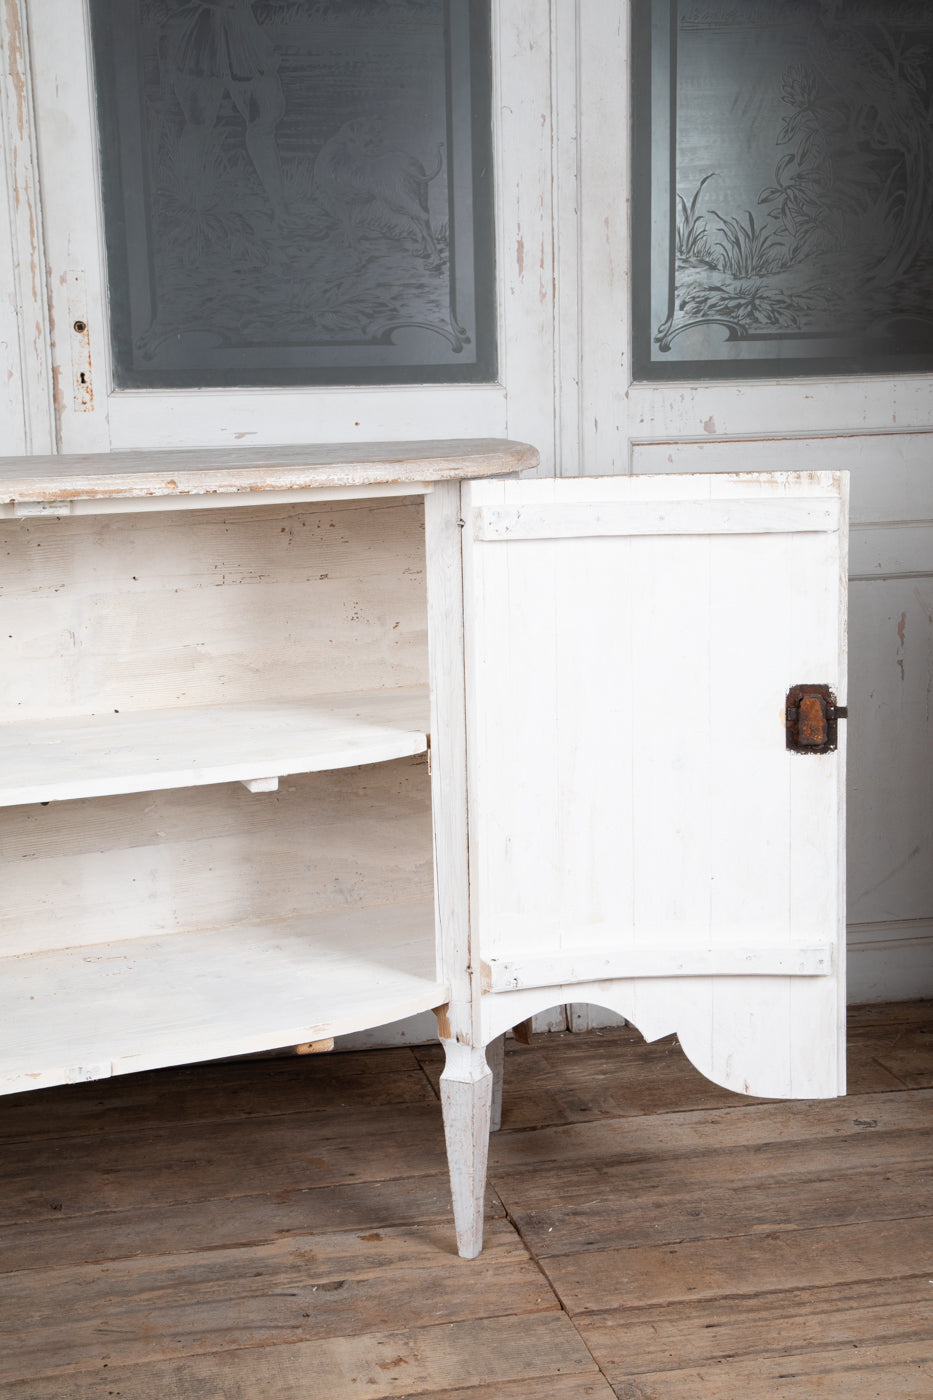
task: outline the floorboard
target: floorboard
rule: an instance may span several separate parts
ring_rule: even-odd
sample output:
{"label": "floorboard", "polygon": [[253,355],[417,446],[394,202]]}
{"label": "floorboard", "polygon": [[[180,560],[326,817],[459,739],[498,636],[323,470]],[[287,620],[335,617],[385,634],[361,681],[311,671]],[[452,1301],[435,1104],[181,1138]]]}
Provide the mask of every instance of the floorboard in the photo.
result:
{"label": "floorboard", "polygon": [[[238,1195],[232,1210],[229,1196],[177,1204],[148,1206],[131,1202],[120,1208],[71,1217],[57,1210],[59,1202],[52,1201],[43,1218],[2,1226],[2,1268],[8,1273],[26,1269],[100,1262],[137,1256],[223,1248],[234,1244],[248,1246],[293,1235],[346,1230],[365,1232],[450,1220],[450,1190],[446,1172],[427,1177],[419,1176],[263,1193],[259,1182],[252,1182],[256,1195]],[[487,1196],[487,1219],[503,1216],[505,1212],[492,1187]]]}
{"label": "floorboard", "polygon": [[101,1367],[97,1374],[80,1374],[0,1387],[3,1400],[103,1400],[123,1395],[128,1400],[244,1400],[324,1400],[399,1400],[403,1397],[482,1387],[488,1390],[505,1383],[534,1380],[541,1394],[553,1375],[573,1375],[597,1387],[591,1393],[600,1400],[608,1400],[612,1393],[606,1385],[598,1389],[599,1369],[567,1317],[559,1312],[517,1320],[511,1315],[459,1323],[374,1333],[361,1331],[318,1341],[266,1347],[236,1347],[212,1354],[135,1366]]}
{"label": "floorboard", "polygon": [[732,1095],[702,1080],[671,1037],[648,1047],[630,1027],[534,1037],[530,1046],[507,1043],[503,1128],[491,1142],[486,1249],[476,1262],[455,1257],[437,1089],[441,1059],[435,1047],[214,1063],[0,1099],[0,1400],[514,1400],[928,1400],[933,1393],[933,1178],[929,1127],[933,1117],[933,1003],[854,1008],[849,1025],[850,1093],[843,1100],[781,1104]]}
{"label": "floorboard", "polygon": [[863,1348],[880,1345],[930,1342],[929,1279],[926,1274],[917,1277],[774,1291],[745,1297],[733,1295],[697,1302],[692,1300],[661,1307],[631,1308],[623,1330],[614,1311],[577,1318],[576,1327],[615,1384],[622,1385],[634,1375],[682,1369],[687,1358],[693,1366],[718,1363],[725,1359],[766,1362],[815,1349]]}
{"label": "floorboard", "polygon": [[436,1097],[412,1051],[408,1047],[330,1056],[327,1060],[312,1056],[218,1062],[121,1076],[89,1083],[77,1094],[71,1086],[9,1096],[0,1101],[0,1143],[42,1137],[84,1136],[168,1127],[297,1113],[306,1114],[353,1105],[434,1103]]}
{"label": "floorboard", "polygon": [[37,1368],[43,1375],[64,1374],[101,1365],[136,1364],[238,1347],[267,1347],[352,1334],[415,1328],[487,1317],[558,1311],[559,1306],[544,1278],[506,1221],[491,1222],[481,1262],[471,1267],[453,1254],[447,1221],[405,1229],[291,1237],[273,1242],[112,1261],[92,1266],[32,1270],[9,1276],[0,1296],[4,1344],[0,1353],[0,1380],[14,1380]]}

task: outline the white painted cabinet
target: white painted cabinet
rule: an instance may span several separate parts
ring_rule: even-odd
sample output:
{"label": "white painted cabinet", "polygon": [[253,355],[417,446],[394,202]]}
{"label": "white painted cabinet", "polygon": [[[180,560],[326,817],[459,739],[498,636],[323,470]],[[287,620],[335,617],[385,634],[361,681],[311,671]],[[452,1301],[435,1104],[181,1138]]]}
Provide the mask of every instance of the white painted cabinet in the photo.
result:
{"label": "white painted cabinet", "polygon": [[479,1252],[492,1082],[484,1052],[510,1026],[556,1002],[591,1002],[619,1011],[651,1038],[674,1031],[704,1074],[743,1093],[826,1096],[843,1091],[842,751],[791,753],[785,743],[785,696],[794,684],[825,685],[845,704],[845,481],[830,473],[534,481],[466,479],[534,467],[536,452],[517,443],[481,442],[377,446],[0,461],[3,578],[0,803],[4,907],[0,929],[0,1083],[6,1092],[308,1042],[435,1008],[448,1057],[442,1087],[460,1252]]}
{"label": "white painted cabinet", "polygon": [[519,444],[477,441],[375,449],[285,449],[258,456],[226,452],[0,459],[0,618],[0,821],[4,898],[0,924],[0,1087],[7,1092],[330,1038],[436,1007],[447,999],[447,982],[436,947],[430,830],[428,613],[439,633],[446,627],[444,559],[424,543],[425,521],[446,507],[457,529],[459,477],[534,466],[538,454]]}
{"label": "white painted cabinet", "polygon": [[852,711],[849,825],[849,999],[854,1002],[930,995],[933,990],[933,788],[927,764],[933,718],[926,691],[933,660],[931,557],[931,382],[921,373],[639,383],[632,370],[632,217],[635,209],[630,132],[632,53],[629,0],[498,0],[492,7],[492,109],[499,373],[493,384],[297,389],[116,390],[112,381],[106,302],[106,266],[87,0],[7,0],[0,58],[0,234],[0,381],[0,454],[178,448],[484,435],[527,439],[541,450],[541,473],[560,477],[831,468],[852,471]]}

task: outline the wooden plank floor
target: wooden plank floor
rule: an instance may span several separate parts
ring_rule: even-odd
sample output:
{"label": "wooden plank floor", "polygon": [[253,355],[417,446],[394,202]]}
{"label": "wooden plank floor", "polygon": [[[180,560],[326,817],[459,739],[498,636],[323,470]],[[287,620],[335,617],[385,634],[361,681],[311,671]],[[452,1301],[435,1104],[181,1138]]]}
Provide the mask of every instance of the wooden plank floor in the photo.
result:
{"label": "wooden plank floor", "polygon": [[671,1039],[648,1047],[630,1028],[537,1038],[531,1048],[508,1044],[502,1132],[492,1141],[486,1250],[472,1263],[455,1257],[436,1084],[442,1059],[434,1047],[187,1067],[0,1100],[0,1397],[4,1400],[397,1400],[929,1400],[933,1395],[933,1175],[929,1164],[933,1099],[933,1002],[856,1009],[850,1017],[850,1094],[844,1101],[781,1104],[738,1098],[702,1080]]}

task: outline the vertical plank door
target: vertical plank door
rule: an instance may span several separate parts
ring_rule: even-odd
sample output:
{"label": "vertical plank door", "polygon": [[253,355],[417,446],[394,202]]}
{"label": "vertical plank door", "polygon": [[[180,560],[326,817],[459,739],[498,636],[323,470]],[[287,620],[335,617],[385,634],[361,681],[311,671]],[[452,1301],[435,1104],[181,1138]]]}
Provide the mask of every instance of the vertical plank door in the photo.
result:
{"label": "vertical plank door", "polygon": [[480,1040],[486,1043],[524,1017],[563,1001],[599,1003],[626,1016],[651,1039],[676,1031],[693,1063],[711,1079],[739,1092],[768,1096],[832,1096],[844,1088],[843,802],[845,722],[835,752],[792,752],[786,743],[785,700],[792,685],[823,684],[845,705],[846,475],[812,472],[464,483],[462,490],[472,958],[482,1000]]}

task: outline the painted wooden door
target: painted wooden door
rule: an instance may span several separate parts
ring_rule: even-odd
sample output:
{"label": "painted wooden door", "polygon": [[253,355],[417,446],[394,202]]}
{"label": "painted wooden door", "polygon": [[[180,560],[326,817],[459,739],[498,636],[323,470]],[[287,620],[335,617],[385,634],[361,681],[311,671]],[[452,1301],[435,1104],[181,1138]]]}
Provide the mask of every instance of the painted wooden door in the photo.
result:
{"label": "painted wooden door", "polygon": [[[534,441],[554,471],[551,54],[550,12],[543,0],[445,0],[378,7],[231,4],[182,6],[103,0],[16,0],[29,44],[49,294],[58,448],[68,452],[177,447],[498,436]],[[485,217],[475,214],[479,180]]]}
{"label": "painted wooden door", "polygon": [[784,702],[795,684],[823,684],[845,704],[846,478],[817,472],[464,484],[463,512],[471,903],[474,967],[482,983],[481,1040],[486,1043],[524,1017],[561,1002],[592,1002],[622,1013],[651,1039],[677,1030],[685,1051],[706,1076],[737,1091],[770,1096],[829,1096],[844,1089],[841,1027],[844,1016],[843,804],[844,728],[836,752],[791,752],[787,746]]}
{"label": "painted wooden door", "polygon": [[[577,0],[564,10],[560,62],[576,68],[578,104],[560,169],[568,185],[563,207],[579,211],[579,245],[564,238],[562,350],[574,374],[573,335],[579,333],[580,395],[563,403],[563,475],[833,469],[851,472],[850,624],[851,640],[848,817],[848,995],[851,1003],[933,996],[933,774],[926,757],[933,743],[933,712],[926,695],[933,664],[933,380],[929,366],[834,370],[777,370],[771,378],[712,378],[696,365],[690,378],[640,380],[633,356],[636,333],[632,308],[645,285],[633,253],[633,223],[645,232],[646,212],[636,168],[647,161],[645,141],[630,137],[631,112],[652,71],[633,39],[629,17],[640,9],[682,14],[677,61],[690,58],[679,149],[683,167],[668,194],[689,227],[693,215],[704,217],[714,246],[753,219],[764,249],[783,222],[771,217],[782,182],[799,187],[799,167],[788,161],[817,136],[814,164],[848,182],[864,161],[878,174],[888,181],[885,198],[908,207],[931,198],[930,166],[910,160],[907,150],[930,150],[929,53],[913,69],[889,63],[880,53],[917,53],[911,30],[925,22],[919,8],[886,4],[781,6],[758,4]],[[878,329],[900,333],[904,353],[929,345],[933,318],[925,273],[933,221],[926,219],[927,249],[902,284],[922,330],[915,336],[894,316]],[[818,30],[815,48],[781,59],[782,45],[800,23]],[[716,51],[738,53],[758,23],[763,27],[755,62],[715,63]],[[919,225],[905,212],[887,226],[891,252]],[[730,140],[717,145],[712,163],[690,170],[690,164],[722,131],[724,119],[732,122]],[[784,278],[748,278],[745,309]],[[709,79],[717,70],[722,80],[705,121],[696,112]],[[852,216],[854,246],[877,235],[877,223]],[[882,153],[876,147],[884,108],[898,134]],[[865,82],[839,72],[854,57],[857,68],[870,54]],[[748,188],[755,148],[766,162],[760,181]],[[855,279],[867,310],[876,305],[869,279]],[[832,64],[819,30],[837,26]],[[828,282],[840,283],[841,264],[830,254]],[[818,181],[813,182],[810,209],[819,217]],[[699,45],[708,46],[711,62],[698,65]],[[841,149],[850,142],[861,151],[860,162]],[[666,95],[651,84],[661,113]],[[655,217],[669,223],[668,202]],[[873,258],[872,273],[891,263]]]}

